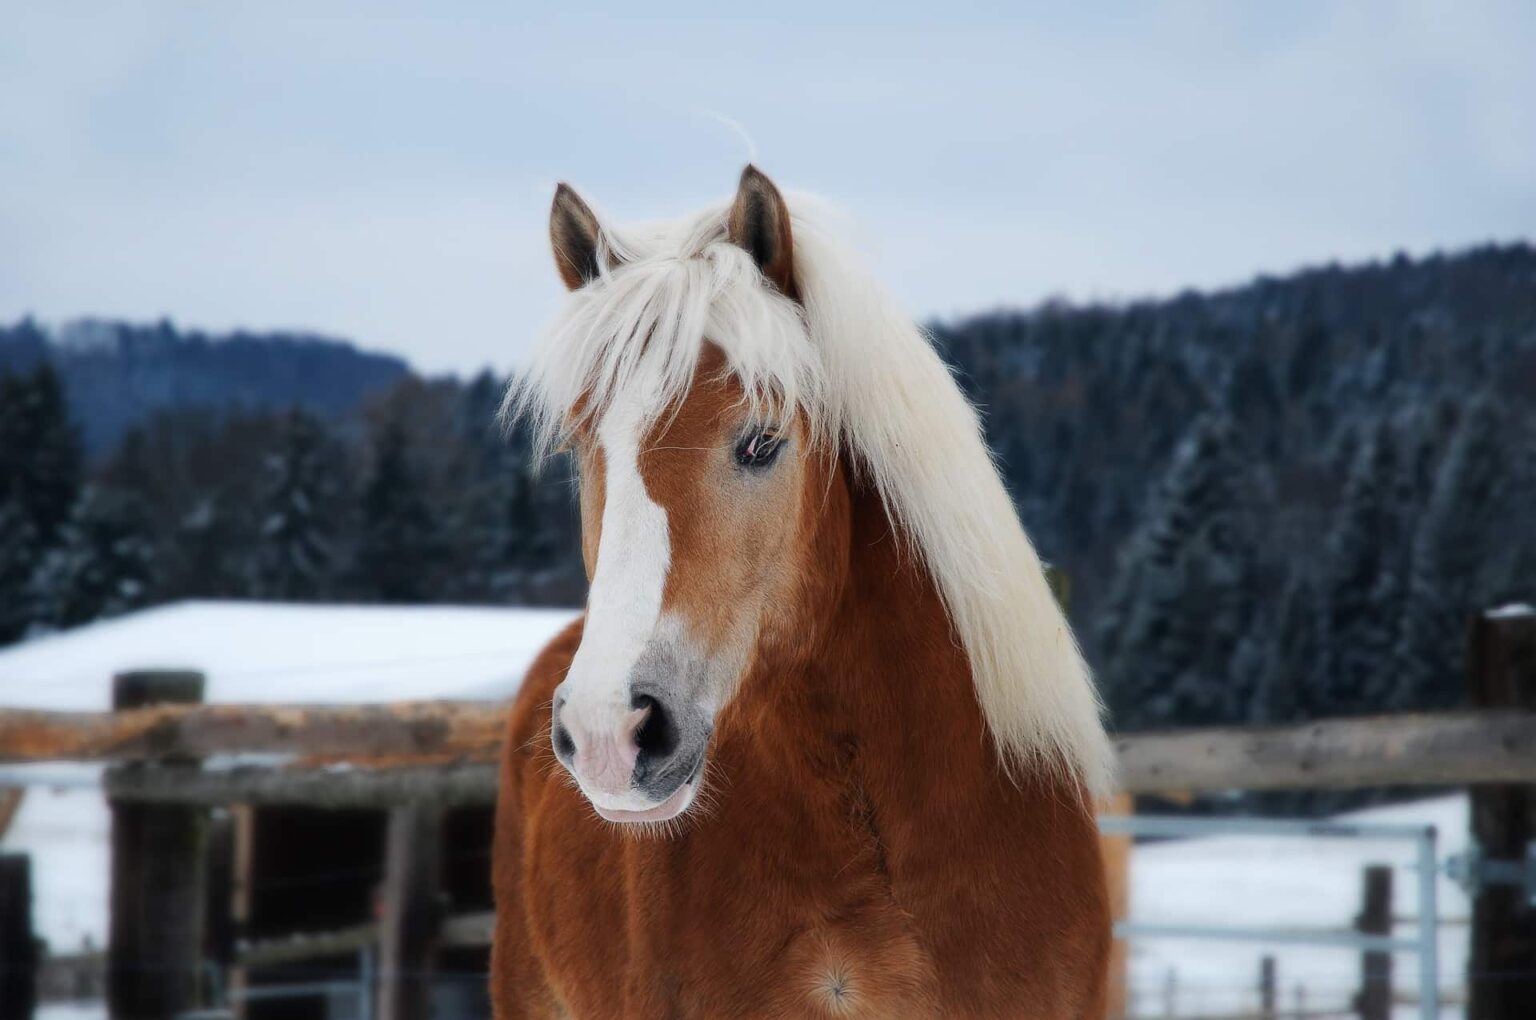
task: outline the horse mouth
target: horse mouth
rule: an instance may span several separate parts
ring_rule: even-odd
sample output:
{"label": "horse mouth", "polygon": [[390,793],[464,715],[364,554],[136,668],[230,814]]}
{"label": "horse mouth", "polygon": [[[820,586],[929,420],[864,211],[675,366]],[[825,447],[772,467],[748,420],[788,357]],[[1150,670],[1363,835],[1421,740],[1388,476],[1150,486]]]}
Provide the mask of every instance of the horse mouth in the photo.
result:
{"label": "horse mouth", "polygon": [[597,814],[607,821],[622,824],[653,823],[666,822],[681,815],[691,805],[697,790],[697,784],[691,780],[684,783],[663,801],[652,807],[640,810],[625,810],[601,807],[595,803],[592,805]]}

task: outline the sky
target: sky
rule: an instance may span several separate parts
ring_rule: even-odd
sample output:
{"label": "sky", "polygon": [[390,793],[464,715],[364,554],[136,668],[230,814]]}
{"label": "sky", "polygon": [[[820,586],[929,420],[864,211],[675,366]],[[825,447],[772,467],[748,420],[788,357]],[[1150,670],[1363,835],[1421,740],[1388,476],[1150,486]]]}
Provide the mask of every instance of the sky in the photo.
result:
{"label": "sky", "polygon": [[786,188],[813,192],[842,207],[878,271],[919,318],[945,318],[1048,299],[1121,300],[1233,284],[1260,273],[1536,236],[1536,5],[1529,2],[915,4],[774,3],[726,16],[726,3],[571,4],[389,3],[221,4],[0,0],[0,322],[31,314],[49,324],[87,315],[159,320],[212,330],[304,328],[402,354],[428,372],[513,368],[561,298],[545,232],[555,182],[569,180],[602,213],[618,221],[674,216],[727,197],[749,157]]}

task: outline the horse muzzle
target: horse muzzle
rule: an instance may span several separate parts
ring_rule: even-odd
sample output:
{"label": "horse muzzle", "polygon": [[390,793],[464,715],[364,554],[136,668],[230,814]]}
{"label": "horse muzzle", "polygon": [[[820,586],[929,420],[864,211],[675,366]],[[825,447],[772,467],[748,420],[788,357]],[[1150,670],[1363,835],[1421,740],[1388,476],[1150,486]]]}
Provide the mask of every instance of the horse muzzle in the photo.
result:
{"label": "horse muzzle", "polygon": [[621,823],[650,823],[667,821],[680,815],[691,805],[697,792],[711,728],[695,709],[674,710],[652,693],[632,693],[628,705],[588,701],[563,686],[557,691],[552,708],[551,738],[556,758],[568,770],[597,813],[606,820]]}

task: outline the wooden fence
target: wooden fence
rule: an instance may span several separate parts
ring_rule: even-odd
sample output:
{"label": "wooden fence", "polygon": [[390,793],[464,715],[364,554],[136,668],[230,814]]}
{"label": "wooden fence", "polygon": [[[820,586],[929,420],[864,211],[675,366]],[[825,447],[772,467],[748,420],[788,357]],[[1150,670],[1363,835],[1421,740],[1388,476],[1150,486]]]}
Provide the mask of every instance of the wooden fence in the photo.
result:
{"label": "wooden fence", "polygon": [[[377,806],[428,799],[457,803],[493,802],[504,706],[484,703],[427,702],[374,706],[173,705],[111,713],[83,713],[0,710],[0,764],[49,761],[158,762],[249,753],[297,755],[297,761],[280,766],[204,768],[194,772],[152,768],[112,774],[107,781],[112,798],[128,801],[215,805],[239,802]],[[1332,719],[1272,728],[1216,728],[1125,736],[1117,740],[1120,788],[1134,795],[1220,790],[1312,789],[1439,785],[1536,784],[1536,711],[1483,710]]]}
{"label": "wooden fence", "polygon": [[[443,807],[494,802],[504,705],[432,702],[359,707],[200,705],[200,678],[185,674],[131,674],[117,678],[117,710],[109,713],[0,711],[0,762],[89,761],[113,763],[103,782],[114,813],[113,916],[109,992],[114,1018],[168,1017],[195,1004],[196,989],[150,989],[134,976],[148,960],[155,968],[195,966],[199,947],[184,926],[191,888],[201,881],[207,808],[234,804],[380,808],[390,810],[385,900],[378,924],[350,937],[377,940],[389,965],[403,971],[424,960],[444,928],[423,922],[420,850]],[[1520,857],[1536,831],[1536,616],[1487,614],[1472,624],[1472,711],[1325,720],[1294,726],[1139,734],[1117,740],[1122,788],[1127,794],[1169,794],[1205,791],[1424,786],[1474,786],[1474,834],[1491,856]],[[1473,967],[1536,974],[1536,921],[1509,890],[1490,886],[1474,899]],[[1471,986],[1470,1020],[1511,1020],[1536,1016],[1536,980]],[[380,1016],[404,1020],[425,1015],[410,989],[392,988],[381,999]],[[224,765],[220,757],[255,753],[291,756],[282,765]],[[460,937],[489,928],[485,918],[456,918],[446,926]],[[263,946],[255,952],[283,953],[282,946]]]}

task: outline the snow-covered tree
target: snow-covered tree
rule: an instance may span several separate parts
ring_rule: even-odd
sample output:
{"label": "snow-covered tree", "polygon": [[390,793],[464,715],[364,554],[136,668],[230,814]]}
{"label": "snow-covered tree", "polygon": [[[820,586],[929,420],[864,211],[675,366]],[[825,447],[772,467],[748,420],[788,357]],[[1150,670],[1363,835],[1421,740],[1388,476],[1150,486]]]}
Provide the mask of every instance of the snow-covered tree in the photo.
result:
{"label": "snow-covered tree", "polygon": [[1317,594],[1305,577],[1298,576],[1288,585],[1280,600],[1277,612],[1263,621],[1266,627],[1272,627],[1267,652],[1255,673],[1252,694],[1248,705],[1247,722],[1257,725],[1283,724],[1309,715],[1312,677],[1319,664],[1320,643],[1318,639],[1320,616]]}
{"label": "snow-covered tree", "polygon": [[1479,608],[1479,600],[1491,596],[1490,571],[1504,540],[1496,527],[1502,516],[1510,477],[1501,442],[1502,416],[1496,403],[1484,396],[1469,405],[1436,476],[1433,494],[1416,531],[1397,664],[1399,679],[1393,701],[1418,708],[1452,705],[1459,700],[1462,686],[1464,636],[1469,616]]}
{"label": "snow-covered tree", "polygon": [[1249,626],[1253,608],[1247,587],[1253,566],[1246,523],[1246,477],[1235,452],[1235,438],[1229,420],[1217,413],[1199,419],[1178,449],[1153,502],[1148,522],[1132,541],[1101,641],[1108,654],[1106,686],[1116,725],[1126,730],[1175,721],[1184,724],[1222,721],[1243,698],[1228,673],[1233,655]]}
{"label": "snow-covered tree", "polygon": [[80,484],[81,454],[79,439],[70,417],[61,383],[51,365],[44,359],[30,374],[0,376],[0,498],[12,497],[28,515],[37,541],[45,547],[52,544],[72,507]]}
{"label": "snow-covered tree", "polygon": [[431,601],[434,595],[434,579],[441,570],[444,543],[421,477],[411,460],[406,433],[397,420],[389,420],[380,429],[376,437],[373,471],[365,486],[362,504],[362,531],[359,544],[357,568],[358,582],[369,596],[385,602],[412,602]]}
{"label": "snow-covered tree", "polygon": [[264,596],[284,600],[305,600],[333,595],[338,562],[338,518],[341,489],[340,457],[319,418],[297,409],[286,418],[276,448],[265,458],[266,481],[259,511],[259,542],[256,559],[258,591]]}
{"label": "snow-covered tree", "polygon": [[40,557],[40,548],[30,516],[15,497],[0,497],[0,646],[23,638],[37,620],[38,611],[32,582]]}
{"label": "snow-covered tree", "polygon": [[48,361],[43,361],[29,374],[0,374],[0,645],[21,638],[40,621],[45,608],[39,603],[38,574],[46,554],[59,540],[80,483],[80,444],[69,415],[60,383]]}
{"label": "snow-covered tree", "polygon": [[1393,654],[1398,642],[1407,591],[1412,537],[1405,516],[1411,509],[1411,485],[1398,457],[1396,439],[1388,422],[1379,421],[1358,447],[1347,478],[1341,511],[1328,542],[1324,585],[1322,659],[1316,664],[1321,672],[1319,709],[1336,714],[1386,708],[1396,681]]}
{"label": "snow-covered tree", "polygon": [[61,530],[59,544],[45,555],[35,576],[36,589],[45,606],[44,619],[49,626],[65,628],[116,615],[145,604],[151,594],[154,577],[154,548],[151,540],[148,508],[134,494],[101,486],[89,485],[82,490],[73,512]]}

